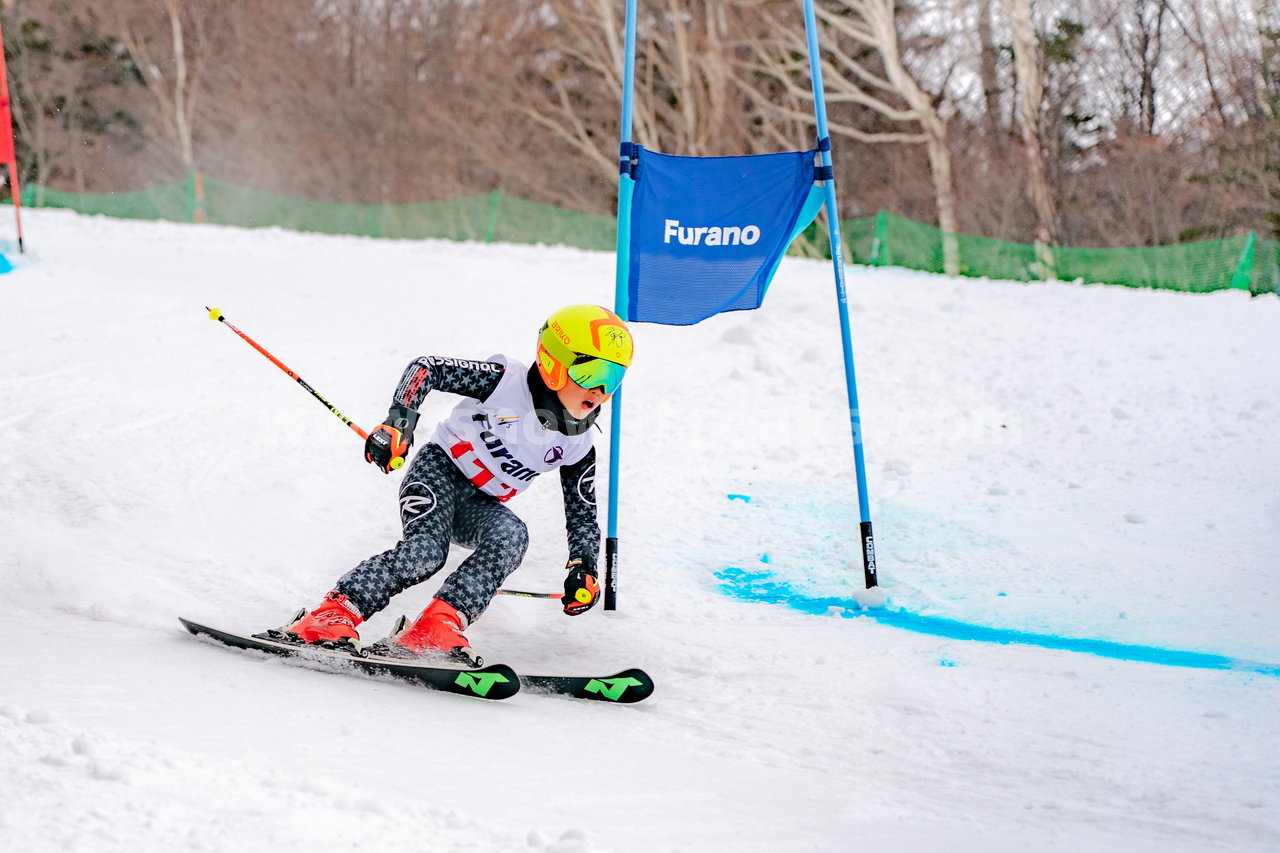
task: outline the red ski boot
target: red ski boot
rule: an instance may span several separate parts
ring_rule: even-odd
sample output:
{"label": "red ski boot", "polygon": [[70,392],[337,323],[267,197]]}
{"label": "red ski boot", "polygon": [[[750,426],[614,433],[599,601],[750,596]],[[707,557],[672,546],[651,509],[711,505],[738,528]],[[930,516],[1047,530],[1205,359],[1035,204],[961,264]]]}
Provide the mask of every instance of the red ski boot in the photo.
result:
{"label": "red ski boot", "polygon": [[477,667],[482,665],[482,659],[470,646],[469,642],[462,632],[466,624],[466,618],[453,607],[442,600],[434,599],[411,626],[406,623],[401,632],[393,634],[387,641],[388,652],[393,656],[405,656],[422,657],[443,656],[460,663]]}
{"label": "red ski boot", "polygon": [[351,644],[358,643],[359,637],[355,627],[364,620],[355,607],[345,596],[334,590],[327,594],[321,604],[315,610],[282,629],[287,633],[295,635],[304,642],[310,644],[330,643],[343,644]]}

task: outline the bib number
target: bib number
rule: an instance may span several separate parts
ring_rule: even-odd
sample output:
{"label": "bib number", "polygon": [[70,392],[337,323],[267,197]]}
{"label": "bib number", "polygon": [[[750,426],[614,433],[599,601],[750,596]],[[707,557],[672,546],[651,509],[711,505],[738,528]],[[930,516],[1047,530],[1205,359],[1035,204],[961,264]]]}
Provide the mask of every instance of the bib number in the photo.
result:
{"label": "bib number", "polygon": [[[473,465],[480,470],[468,479],[474,486],[488,494],[492,495],[502,502],[507,502],[518,494],[517,490],[506,485],[499,481],[493,486],[488,485],[495,480],[495,476],[489,469],[478,457],[472,444],[466,441],[460,441],[448,448],[452,458],[456,461],[463,464],[464,476],[466,472],[466,465]],[[495,488],[503,489],[500,493]]]}

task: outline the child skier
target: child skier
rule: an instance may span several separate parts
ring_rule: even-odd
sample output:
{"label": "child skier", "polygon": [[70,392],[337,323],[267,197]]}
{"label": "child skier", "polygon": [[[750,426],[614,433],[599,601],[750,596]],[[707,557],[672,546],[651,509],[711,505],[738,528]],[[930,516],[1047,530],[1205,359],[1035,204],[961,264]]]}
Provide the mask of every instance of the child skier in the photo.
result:
{"label": "child skier", "polygon": [[356,626],[387,606],[392,596],[435,575],[444,565],[451,541],[474,550],[446,580],[416,621],[406,624],[376,649],[379,653],[402,657],[444,655],[478,667],[481,661],[462,632],[482,614],[506,577],[519,566],[528,544],[526,525],[505,505],[538,475],[559,468],[565,509],[569,557],[562,601],[564,613],[575,616],[593,607],[600,593],[596,565],[600,539],[594,488],[596,456],[589,431],[602,406],[616,390],[632,360],[633,340],[623,320],[600,306],[574,305],[552,313],[540,330],[535,368],[500,354],[484,362],[438,357],[419,357],[404,371],[385,422],[368,435],[364,458],[388,473],[401,462],[413,443],[418,408],[429,391],[446,391],[464,396],[409,465],[398,494],[403,538],[392,550],[370,557],[345,574],[317,608],[283,629],[306,643],[345,643],[359,640]]}

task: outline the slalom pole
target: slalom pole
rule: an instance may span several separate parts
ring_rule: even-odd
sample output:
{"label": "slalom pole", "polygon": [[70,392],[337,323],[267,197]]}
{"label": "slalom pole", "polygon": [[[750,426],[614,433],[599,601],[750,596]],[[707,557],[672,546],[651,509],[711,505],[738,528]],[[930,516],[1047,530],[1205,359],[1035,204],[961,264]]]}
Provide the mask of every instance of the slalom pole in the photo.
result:
{"label": "slalom pole", "polygon": [[[296,373],[255,341],[227,320],[219,308],[209,308],[205,307],[211,319],[222,323],[293,379],[332,413],[363,439],[368,439],[368,434],[339,411]],[[404,457],[395,457],[390,464],[390,468],[397,469],[402,467],[405,461]]]}
{"label": "slalom pole", "polygon": [[834,267],[838,311],[841,331],[855,466],[856,485],[861,515],[860,533],[865,585],[868,590],[878,586],[874,538],[870,514],[861,425],[849,320],[844,263],[830,142],[815,13],[813,0],[804,0],[804,15],[821,163],[827,172],[824,182],[830,249]]}
{"label": "slalom pole", "polygon": [[[630,148],[632,139],[637,0],[627,0],[625,13],[624,60],[620,145],[618,213],[615,284],[615,311],[625,320],[629,313],[627,302],[628,293],[631,198],[634,185],[631,179],[633,153]],[[617,518],[618,514],[622,404],[622,388],[613,396],[610,423],[610,443],[608,509],[605,545],[604,611],[617,610],[617,595],[619,564]]]}

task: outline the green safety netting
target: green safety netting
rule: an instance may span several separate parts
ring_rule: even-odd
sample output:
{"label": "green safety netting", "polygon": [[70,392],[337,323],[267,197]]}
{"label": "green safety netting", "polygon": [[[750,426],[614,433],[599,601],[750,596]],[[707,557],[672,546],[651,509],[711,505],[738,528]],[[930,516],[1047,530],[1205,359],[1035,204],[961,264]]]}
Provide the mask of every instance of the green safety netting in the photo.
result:
{"label": "green safety netting", "polygon": [[[961,275],[1025,281],[1053,278],[1065,280],[1201,292],[1236,287],[1257,294],[1277,291],[1280,273],[1277,267],[1280,243],[1247,234],[1228,238],[1154,247],[1116,248],[1052,247],[1044,258],[1038,258],[1034,245],[956,234],[957,250]],[[847,248],[855,262],[940,272],[944,269],[942,230],[882,212],[877,216],[854,220],[842,225]]]}
{"label": "green safety netting", "polygon": [[[416,238],[555,244],[606,251],[615,248],[616,219],[540,204],[495,192],[456,200],[397,205],[360,205],[289,198],[195,175],[187,179],[139,191],[104,194],[68,193],[37,186],[24,188],[23,203],[122,218],[206,222],[247,227],[280,227],[296,230],[390,238]],[[1032,245],[959,234],[956,238],[961,275],[1027,281],[1049,278],[1199,292],[1235,287],[1259,294],[1280,290],[1280,243],[1250,235],[1166,246],[1133,248],[1055,247],[1041,259]],[[937,228],[883,212],[878,215],[841,222],[842,236],[850,262],[940,272],[944,269],[942,232]],[[822,246],[816,235],[808,235],[808,253]]]}
{"label": "green safety netting", "polygon": [[24,188],[24,204],[67,209],[121,218],[204,222],[245,227],[278,227],[302,231],[392,238],[469,240],[568,245],[587,249],[610,250],[615,247],[616,219],[561,209],[494,192],[456,200],[395,205],[361,205],[290,198],[205,177],[200,181],[186,180],[138,191],[107,194],[81,194],[57,191],[37,186]]}
{"label": "green safety netting", "polygon": [[98,214],[118,218],[151,220],[192,221],[195,215],[193,181],[180,181],[143,190],[102,194],[92,194],[65,192],[39,186],[28,185],[22,188],[22,203],[29,206],[65,208],[86,214]]}
{"label": "green safety netting", "polygon": [[238,186],[215,179],[205,179],[201,204],[205,222],[246,227],[279,227],[300,231],[396,238],[441,238],[459,240],[485,240],[489,229],[489,201],[487,195],[456,200],[400,205],[365,205],[295,199]]}
{"label": "green safety netting", "polygon": [[1260,238],[1256,241],[1252,269],[1250,291],[1255,294],[1269,293],[1274,292],[1280,293],[1280,241],[1269,240]]}
{"label": "green safety netting", "polygon": [[495,239],[516,243],[533,243],[558,244],[612,252],[616,247],[617,220],[613,217],[589,214],[557,208],[502,194],[496,204],[495,226],[492,230]]}

